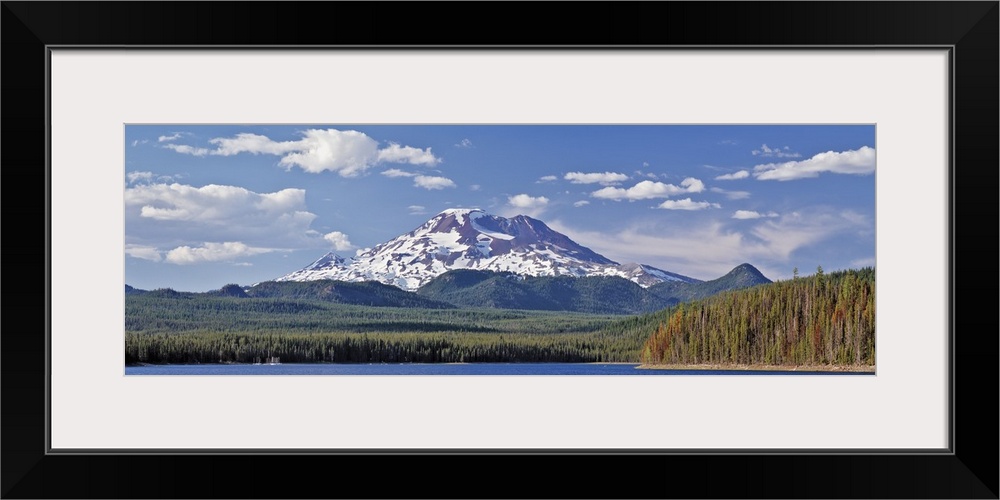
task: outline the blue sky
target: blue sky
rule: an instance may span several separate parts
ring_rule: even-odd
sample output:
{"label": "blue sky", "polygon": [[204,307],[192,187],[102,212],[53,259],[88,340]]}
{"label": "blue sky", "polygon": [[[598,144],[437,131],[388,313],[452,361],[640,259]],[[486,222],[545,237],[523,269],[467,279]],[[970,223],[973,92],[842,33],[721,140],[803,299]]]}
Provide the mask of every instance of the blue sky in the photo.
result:
{"label": "blue sky", "polygon": [[530,215],[614,261],[643,263],[696,278],[713,280],[743,262],[752,263],[771,279],[790,279],[794,267],[809,275],[821,264],[825,271],[875,265],[875,127],[870,125],[807,126],[551,125],[334,125],[126,125],[125,130],[125,283],[142,289],[169,288],[186,291],[207,291],[231,283],[245,285],[273,279],[306,266],[332,249],[345,257],[409,231],[445,208],[479,208],[502,216]]}

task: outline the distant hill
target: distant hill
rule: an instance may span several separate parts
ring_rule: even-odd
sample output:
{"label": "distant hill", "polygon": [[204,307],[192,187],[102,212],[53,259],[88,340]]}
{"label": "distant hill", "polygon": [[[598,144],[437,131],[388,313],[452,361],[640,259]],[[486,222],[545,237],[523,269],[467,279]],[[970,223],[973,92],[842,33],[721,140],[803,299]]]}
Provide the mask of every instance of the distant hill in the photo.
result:
{"label": "distant hill", "polygon": [[633,282],[617,276],[593,276],[576,278],[565,276],[523,276],[512,273],[475,270],[451,270],[433,279],[416,291],[417,295],[466,307],[482,307],[508,309],[551,310],[607,314],[635,314],[654,311],[682,302],[706,297],[724,291],[746,288],[772,282],[751,265],[741,264],[722,277],[712,281],[692,283],[677,281],[668,281],[644,288]]}
{"label": "distant hill", "polygon": [[396,287],[376,282],[349,282],[330,280],[317,280],[301,282],[263,282],[245,290],[247,297],[257,298],[313,299],[345,304],[385,307],[407,307],[436,309],[455,308],[452,304],[404,291]]}
{"label": "distant hill", "polygon": [[482,307],[508,309],[567,311],[606,314],[633,314],[657,309],[663,307],[656,298],[648,295],[641,286],[624,278],[613,276],[600,276],[576,278],[567,276],[550,276],[534,277],[517,275],[512,273],[470,270],[453,270],[435,278],[416,291],[417,295],[466,307]]}
{"label": "distant hill", "polygon": [[669,303],[674,304],[708,297],[725,291],[742,289],[773,282],[753,266],[744,262],[725,275],[714,280],[697,283],[688,283],[672,281],[659,283],[649,287],[647,291]]}
{"label": "distant hill", "polygon": [[203,297],[264,298],[300,299],[319,300],[334,303],[380,307],[393,307],[439,309],[454,309],[454,305],[424,297],[402,290],[396,287],[374,282],[345,282],[330,280],[320,280],[307,282],[264,282],[251,287],[245,288],[235,284],[227,284],[220,289],[206,292],[180,292],[167,288],[148,291],[125,285],[126,296],[140,296],[154,298],[175,298],[179,299]]}

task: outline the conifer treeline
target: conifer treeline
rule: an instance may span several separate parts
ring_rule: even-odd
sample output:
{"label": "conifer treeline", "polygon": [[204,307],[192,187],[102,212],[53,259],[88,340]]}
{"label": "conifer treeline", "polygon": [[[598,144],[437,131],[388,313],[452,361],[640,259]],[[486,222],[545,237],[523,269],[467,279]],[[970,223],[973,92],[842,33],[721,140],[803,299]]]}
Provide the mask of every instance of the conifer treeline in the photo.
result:
{"label": "conifer treeline", "polygon": [[163,296],[147,295],[125,296],[125,363],[246,363],[277,356],[283,363],[462,362],[546,362],[637,361],[639,348],[648,333],[623,336],[602,332],[602,328],[620,317],[558,312],[482,309],[425,309],[357,306],[302,299],[276,299],[197,296]]}
{"label": "conifer treeline", "polygon": [[654,326],[655,330],[642,347],[641,361],[645,363],[668,364],[730,364],[871,366],[875,364],[875,271],[871,267],[825,274],[820,267],[815,275],[760,286],[746,290],[724,293],[691,303],[678,305],[662,314]]}
{"label": "conifer treeline", "polygon": [[591,335],[567,334],[532,335],[520,334],[418,333],[335,334],[241,334],[195,333],[177,335],[165,334],[130,334],[126,335],[125,359],[127,364],[144,363],[249,363],[276,356],[283,363],[437,363],[460,362],[592,362],[635,361],[634,347],[615,348],[613,339],[604,339]]}

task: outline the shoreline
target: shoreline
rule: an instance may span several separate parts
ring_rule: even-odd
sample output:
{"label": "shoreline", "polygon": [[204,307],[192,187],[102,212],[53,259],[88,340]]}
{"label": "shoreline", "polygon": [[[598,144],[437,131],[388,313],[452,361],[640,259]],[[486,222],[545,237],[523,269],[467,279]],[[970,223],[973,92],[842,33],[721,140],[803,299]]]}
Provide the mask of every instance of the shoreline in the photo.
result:
{"label": "shoreline", "polygon": [[875,366],[854,366],[832,365],[774,365],[742,364],[732,365],[710,364],[641,364],[635,369],[674,370],[703,370],[716,371],[720,370],[739,371],[780,371],[825,372],[876,373]]}

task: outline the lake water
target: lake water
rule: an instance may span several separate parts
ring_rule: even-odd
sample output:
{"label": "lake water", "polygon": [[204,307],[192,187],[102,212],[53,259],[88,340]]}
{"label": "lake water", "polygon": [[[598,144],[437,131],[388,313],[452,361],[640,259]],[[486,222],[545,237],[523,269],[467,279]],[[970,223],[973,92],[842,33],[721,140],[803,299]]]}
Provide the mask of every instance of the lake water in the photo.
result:
{"label": "lake water", "polygon": [[868,373],[836,372],[712,370],[685,370],[637,369],[635,364],[565,363],[477,363],[473,364],[278,364],[274,365],[220,364],[126,366],[125,371],[126,375],[346,375],[553,375],[695,375],[701,376],[720,375],[872,375]]}

